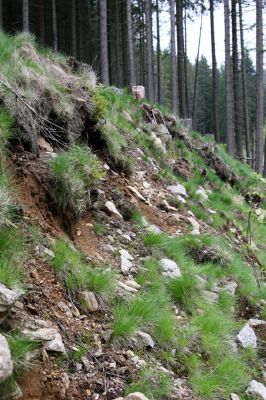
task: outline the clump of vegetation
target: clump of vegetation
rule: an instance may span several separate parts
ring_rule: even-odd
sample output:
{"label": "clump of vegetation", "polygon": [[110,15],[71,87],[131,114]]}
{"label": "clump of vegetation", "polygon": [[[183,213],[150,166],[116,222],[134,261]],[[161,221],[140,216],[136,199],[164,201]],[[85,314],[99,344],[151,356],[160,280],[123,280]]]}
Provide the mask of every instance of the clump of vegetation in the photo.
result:
{"label": "clump of vegetation", "polygon": [[170,395],[173,385],[170,376],[166,374],[150,368],[146,368],[141,370],[138,379],[134,382],[130,383],[126,390],[126,394],[137,392],[140,392],[147,396],[150,399],[154,399],[158,400],[163,399]]}
{"label": "clump of vegetation", "polygon": [[94,223],[92,229],[93,231],[96,236],[102,236],[106,231],[105,227],[103,227],[105,226],[99,223]]}
{"label": "clump of vegetation", "polygon": [[54,267],[57,273],[61,274],[65,281],[65,283],[68,289],[74,292],[78,290],[87,289],[100,294],[110,295],[114,289],[116,280],[115,277],[115,273],[109,269],[99,268],[94,267],[86,263],[82,256],[78,251],[62,240],[56,242],[54,250],[55,257],[54,258]]}
{"label": "clump of vegetation", "polygon": [[72,145],[68,150],[58,155],[51,163],[52,174],[51,185],[51,195],[58,214],[64,219],[76,221],[83,214],[90,203],[90,193],[97,183],[104,175],[104,174],[101,164],[88,148],[83,146]]}
{"label": "clump of vegetation", "polygon": [[199,303],[200,299],[200,290],[198,286],[198,281],[193,275],[188,273],[185,273],[179,278],[174,279],[169,282],[169,286],[173,299],[186,311],[192,313],[193,309]]}

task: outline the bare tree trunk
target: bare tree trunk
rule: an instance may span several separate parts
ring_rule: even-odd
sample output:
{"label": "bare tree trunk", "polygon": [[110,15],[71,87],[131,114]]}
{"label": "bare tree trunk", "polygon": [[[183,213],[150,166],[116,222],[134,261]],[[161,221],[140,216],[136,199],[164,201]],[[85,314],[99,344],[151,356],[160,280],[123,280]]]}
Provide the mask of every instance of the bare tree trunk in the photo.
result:
{"label": "bare tree trunk", "polygon": [[160,29],[160,17],[159,0],[156,0],[156,15],[157,35],[157,87],[158,85],[157,93],[158,97],[157,95],[158,104],[162,102],[162,95],[161,76],[161,56]]}
{"label": "bare tree trunk", "polygon": [[153,47],[152,24],[152,19],[151,0],[145,0],[145,11],[146,33],[146,80],[147,92],[147,96],[149,100],[154,101],[154,93],[153,70]]}
{"label": "bare tree trunk", "polygon": [[239,0],[239,12],[240,30],[241,52],[241,60],[242,82],[243,105],[244,126],[245,134],[246,154],[248,159],[248,163],[251,164],[251,148],[249,120],[248,104],[247,99],[246,72],[245,57],[244,38],[243,21],[242,4],[242,0]]}
{"label": "bare tree trunk", "polygon": [[45,10],[44,5],[42,0],[39,0],[39,5],[38,3],[39,9],[39,18],[40,36],[40,41],[44,46],[45,42]]}
{"label": "bare tree trunk", "polygon": [[186,118],[186,110],[185,87],[185,79],[184,56],[184,45],[183,22],[183,0],[176,0],[176,7],[177,29],[177,35],[178,57],[178,81],[179,103],[179,114],[181,118]]}
{"label": "bare tree trunk", "polygon": [[122,63],[121,42],[122,44],[121,37],[122,34],[121,29],[121,19],[120,17],[121,13],[120,0],[116,0],[115,5],[115,13],[116,31],[115,44],[116,64],[117,75],[116,78],[117,82],[116,83],[120,89],[123,85],[123,67]]}
{"label": "bare tree trunk", "polygon": [[239,71],[238,48],[237,25],[237,13],[236,8],[237,0],[232,0],[232,9],[231,13],[232,17],[232,49],[233,71],[233,77],[234,99],[234,119],[235,123],[236,145],[236,154],[239,159],[243,160],[243,148],[242,131],[241,122],[240,99],[240,88]]}
{"label": "bare tree trunk", "polygon": [[202,29],[203,19],[203,12],[201,15],[200,31],[199,34],[198,46],[196,62],[195,76],[194,83],[193,103],[192,108],[192,124],[194,130],[196,125],[195,116],[196,96],[197,90],[198,71],[199,62],[199,58],[201,42]]}
{"label": "bare tree trunk", "polygon": [[23,0],[23,31],[25,32],[29,32],[29,0]]}
{"label": "bare tree trunk", "polygon": [[131,1],[132,0],[127,0],[127,27],[128,45],[129,65],[130,86],[132,86],[136,85],[136,76],[135,65],[134,50],[133,33],[132,28],[133,30],[132,23],[132,22]]}
{"label": "bare tree trunk", "polygon": [[4,1],[0,0],[0,30],[3,30],[3,2]]}
{"label": "bare tree trunk", "polygon": [[107,1],[105,0],[100,0],[100,54],[100,64],[101,78],[104,85],[109,86],[109,72],[108,51],[108,45],[107,24]]}
{"label": "bare tree trunk", "polygon": [[[264,90],[263,67],[263,18],[262,14],[263,4],[263,0],[256,0],[256,78],[257,100],[256,127],[256,170],[259,174],[263,172],[263,166],[264,144],[264,134],[263,130],[264,118]],[[266,167],[264,164],[264,171],[266,176]]]}
{"label": "bare tree trunk", "polygon": [[53,35],[53,47],[56,52],[58,49],[58,43],[57,26],[57,19],[56,4],[56,0],[52,0],[52,17]]}
{"label": "bare tree trunk", "polygon": [[211,37],[212,59],[212,107],[213,129],[216,142],[219,142],[219,132],[218,121],[217,100],[217,66],[216,57],[215,38],[214,17],[214,0],[210,0],[210,15],[211,33]]}
{"label": "bare tree trunk", "polygon": [[77,58],[77,36],[76,15],[76,0],[72,0],[72,53],[73,57]]}
{"label": "bare tree trunk", "polygon": [[185,8],[184,25],[184,32],[185,30],[184,39],[184,64],[185,82],[185,90],[186,108],[186,115],[188,119],[190,115],[189,105],[188,86],[188,71],[187,64],[188,66],[187,47],[187,13]]}
{"label": "bare tree trunk", "polygon": [[171,85],[172,107],[172,111],[177,114],[178,109],[177,108],[178,104],[177,103],[177,63],[176,52],[175,25],[175,0],[169,0],[170,4],[170,10],[171,32]]}
{"label": "bare tree trunk", "polygon": [[225,36],[225,70],[226,92],[226,135],[227,149],[230,155],[234,155],[234,144],[233,123],[233,99],[232,92],[233,94],[232,87],[232,67],[230,49],[230,15],[229,2],[228,0],[224,0],[224,14]]}

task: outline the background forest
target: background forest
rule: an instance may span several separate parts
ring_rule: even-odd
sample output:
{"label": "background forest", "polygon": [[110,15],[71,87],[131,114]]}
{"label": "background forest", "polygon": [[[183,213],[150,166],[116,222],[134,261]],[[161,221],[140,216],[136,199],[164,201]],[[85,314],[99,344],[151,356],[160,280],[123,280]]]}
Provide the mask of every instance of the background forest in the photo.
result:
{"label": "background forest", "polygon": [[[253,165],[257,171],[262,172],[264,154],[263,112],[263,93],[265,89],[263,82],[263,27],[262,22],[263,4],[262,0],[255,1],[235,0],[221,2],[213,0],[63,0],[11,0],[7,1],[1,0],[0,22],[5,31],[13,33],[21,30],[33,32],[40,42],[90,65],[98,74],[105,85],[113,85],[119,88],[129,87],[136,84],[145,86],[148,99],[171,108],[182,119],[193,119],[193,129],[205,134],[214,134],[217,141],[227,142],[228,152]],[[209,13],[211,30],[212,66],[203,55],[195,60],[189,60],[187,56],[187,21],[203,14]],[[257,67],[253,61],[245,41],[245,30],[252,28],[243,24],[243,17],[246,7],[257,7]],[[225,42],[227,46],[224,65],[217,66],[215,43],[215,7],[224,5]],[[161,41],[162,31],[169,33],[169,48],[162,50]],[[168,24],[161,22],[161,12],[169,12]],[[204,46],[200,41],[199,32],[195,32],[195,43]]]}

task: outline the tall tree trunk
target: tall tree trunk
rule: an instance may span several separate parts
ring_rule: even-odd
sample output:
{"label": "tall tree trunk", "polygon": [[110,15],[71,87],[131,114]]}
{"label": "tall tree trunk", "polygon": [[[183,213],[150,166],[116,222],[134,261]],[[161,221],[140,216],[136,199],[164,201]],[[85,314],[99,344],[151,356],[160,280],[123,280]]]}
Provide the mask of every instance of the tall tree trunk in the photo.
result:
{"label": "tall tree trunk", "polygon": [[129,65],[129,72],[130,86],[132,86],[136,85],[136,75],[135,66],[134,49],[133,34],[132,17],[131,4],[131,0],[127,0],[127,27],[128,45]]}
{"label": "tall tree trunk", "polygon": [[210,17],[211,33],[211,37],[212,59],[212,110],[213,126],[213,130],[216,142],[219,142],[219,132],[218,121],[217,100],[217,70],[216,53],[215,38],[214,17],[214,0],[210,0]]}
{"label": "tall tree trunk", "polygon": [[234,154],[234,148],[235,148],[234,144],[233,121],[233,99],[232,92],[233,94],[232,83],[232,67],[230,49],[230,15],[229,2],[228,0],[224,0],[224,14],[225,36],[225,70],[226,92],[226,140],[228,153],[232,155]]}
{"label": "tall tree trunk", "polygon": [[194,85],[193,101],[192,110],[192,123],[193,129],[196,129],[195,111],[196,101],[197,87],[199,63],[199,58],[201,42],[202,29],[203,19],[203,12],[201,15],[200,31],[199,34],[198,46],[196,62],[195,74]]}
{"label": "tall tree trunk", "polygon": [[107,24],[107,1],[105,0],[100,0],[99,4],[100,6],[100,67],[102,83],[107,86],[109,86],[109,72],[108,51],[108,45]]}
{"label": "tall tree trunk", "polygon": [[185,82],[185,90],[186,108],[187,118],[189,118],[190,114],[189,105],[188,86],[188,70],[187,66],[188,66],[187,47],[187,13],[185,8],[184,25],[184,32],[185,30],[184,39],[184,64]]}
{"label": "tall tree trunk", "polygon": [[170,10],[171,34],[171,85],[171,89],[172,107],[172,111],[177,114],[178,109],[176,108],[178,107],[177,100],[177,65],[176,52],[175,25],[175,0],[169,0],[170,4]]}
{"label": "tall tree trunk", "polygon": [[251,163],[251,146],[249,120],[249,115],[247,97],[247,91],[246,72],[245,57],[244,38],[243,21],[242,4],[242,0],[239,0],[239,10],[240,32],[241,54],[241,65],[242,83],[243,105],[244,127],[245,135],[245,139],[247,160],[250,165]]}
{"label": "tall tree trunk", "polygon": [[57,19],[56,4],[56,0],[52,0],[52,17],[53,35],[53,47],[56,52],[58,49],[58,42],[57,25]]}
{"label": "tall tree trunk", "polygon": [[44,5],[42,0],[39,0],[39,20],[40,36],[40,40],[41,44],[45,45],[45,10]]}
{"label": "tall tree trunk", "polygon": [[[263,5],[263,0],[256,0],[256,86],[257,98],[256,127],[256,170],[259,174],[263,172],[263,164],[264,142],[264,134],[263,130],[264,120],[264,89],[263,66],[263,17],[262,13]],[[266,165],[264,165],[264,172],[266,176]]]}
{"label": "tall tree trunk", "polygon": [[239,71],[238,48],[237,22],[237,12],[236,8],[237,0],[232,0],[232,9],[231,13],[232,17],[232,50],[233,72],[233,77],[234,99],[234,120],[235,124],[236,144],[236,154],[239,159],[243,159],[243,150],[242,131],[241,122],[240,99],[240,88]]}
{"label": "tall tree trunk", "polygon": [[4,29],[3,28],[3,0],[0,0],[0,30]]}
{"label": "tall tree trunk", "polygon": [[146,34],[146,76],[147,96],[150,101],[154,101],[154,91],[153,68],[153,47],[152,24],[152,19],[151,0],[145,0],[145,12]]}
{"label": "tall tree trunk", "polygon": [[120,0],[116,0],[115,5],[115,13],[116,31],[115,44],[116,64],[116,68],[117,74],[116,78],[117,82],[117,85],[120,89],[123,85],[123,67],[122,63],[121,42],[121,34],[122,36],[121,27],[121,17],[120,19],[121,13],[121,7]]}
{"label": "tall tree trunk", "polygon": [[162,101],[162,94],[161,75],[161,56],[160,29],[160,17],[159,0],[156,0],[156,16],[157,36],[157,88],[157,97],[158,103],[161,103]]}
{"label": "tall tree trunk", "polygon": [[72,53],[73,57],[77,58],[77,29],[76,22],[77,18],[76,13],[76,0],[72,0]]}
{"label": "tall tree trunk", "polygon": [[23,31],[25,32],[29,32],[29,0],[23,0]]}
{"label": "tall tree trunk", "polygon": [[186,118],[186,110],[185,87],[185,79],[184,56],[184,45],[183,22],[183,0],[176,0],[176,7],[177,29],[177,35],[178,57],[178,81],[179,103],[179,114],[181,118]]}

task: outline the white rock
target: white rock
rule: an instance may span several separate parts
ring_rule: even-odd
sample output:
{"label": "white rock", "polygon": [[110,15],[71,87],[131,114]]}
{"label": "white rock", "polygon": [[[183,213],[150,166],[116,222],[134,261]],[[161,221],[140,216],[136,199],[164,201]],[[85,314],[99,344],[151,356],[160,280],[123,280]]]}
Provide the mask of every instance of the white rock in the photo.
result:
{"label": "white rock", "polygon": [[159,148],[165,153],[166,151],[166,149],[163,144],[161,139],[157,137],[156,137],[154,141],[154,144]]}
{"label": "white rock", "polygon": [[45,350],[50,351],[64,353],[65,351],[65,347],[63,343],[61,335],[57,332],[56,333],[55,338],[52,340],[45,343],[44,348]]}
{"label": "white rock", "polygon": [[127,250],[123,249],[122,249],[119,251],[120,255],[129,260],[132,261],[134,260],[133,256],[131,256],[129,252]]}
{"label": "white rock", "polygon": [[230,400],[240,400],[239,396],[237,394],[233,393],[231,393],[230,398]]}
{"label": "white rock", "polygon": [[203,294],[206,299],[211,303],[215,303],[219,298],[219,295],[216,293],[212,291],[207,290],[203,290]]}
{"label": "white rock", "polygon": [[246,394],[251,396],[252,398],[260,400],[266,400],[266,387],[262,384],[256,381],[257,380],[252,380],[249,385],[246,391]]}
{"label": "white rock", "polygon": [[17,290],[11,290],[9,289],[4,285],[0,283],[0,305],[11,306],[19,297],[23,293]]}
{"label": "white rock", "polygon": [[125,397],[125,400],[149,400],[145,395],[139,392],[135,392],[130,394]]}
{"label": "white rock", "polygon": [[154,348],[155,344],[154,340],[152,339],[151,335],[150,335],[147,333],[142,331],[138,331],[135,333],[140,336],[146,347]]}
{"label": "white rock", "polygon": [[144,202],[146,202],[146,200],[138,191],[135,187],[129,186],[128,185],[129,190],[139,199]]}
{"label": "white rock", "polygon": [[128,292],[133,293],[137,293],[138,290],[135,288],[126,284],[126,283],[119,281],[118,283],[118,287]]}
{"label": "white rock", "polygon": [[257,347],[257,341],[255,333],[253,329],[247,324],[241,329],[241,330],[236,337],[237,342],[239,343],[241,347],[246,348],[250,348],[248,347],[255,348]]}
{"label": "white rock", "polygon": [[167,187],[167,190],[174,194],[184,196],[182,197],[187,197],[187,194],[186,189],[183,185],[179,184],[175,185],[171,185]]}
{"label": "white rock", "polygon": [[129,286],[135,288],[133,289],[139,290],[141,287],[141,285],[140,285],[136,282],[133,280],[127,280],[125,283]]}
{"label": "white rock", "polygon": [[205,189],[201,187],[196,191],[196,193],[200,198],[203,201],[207,201],[208,199],[208,195]]}
{"label": "white rock", "polygon": [[252,327],[253,327],[257,328],[256,327],[264,326],[266,325],[266,321],[257,319],[249,319],[248,321],[248,325]]}
{"label": "white rock", "polygon": [[120,256],[120,265],[122,273],[126,274],[129,273],[133,266],[132,260],[131,262],[128,258],[123,257],[125,256]]}
{"label": "white rock", "polygon": [[153,224],[149,225],[146,229],[149,233],[159,234],[162,233],[161,229],[155,225]]}
{"label": "white rock", "polygon": [[176,262],[172,260],[165,258],[160,260],[160,265],[162,268],[164,272],[163,273],[164,276],[167,276],[171,278],[176,278],[181,277],[181,271]]}
{"label": "white rock", "polygon": [[90,291],[83,291],[79,293],[78,298],[79,296],[79,301],[82,307],[85,312],[94,312],[98,310],[99,308],[99,306],[96,297],[94,293]]}
{"label": "white rock", "polygon": [[52,328],[41,328],[34,331],[28,330],[24,330],[23,333],[24,335],[29,337],[31,340],[44,341],[51,341],[55,339],[58,332],[56,329]]}
{"label": "white rock", "polygon": [[113,202],[109,201],[108,200],[105,204],[105,209],[109,215],[118,217],[118,218],[123,220],[123,218],[121,214],[120,214],[116,208],[116,207]]}
{"label": "white rock", "polygon": [[9,348],[8,343],[6,339],[3,335],[0,334],[0,383],[4,382],[7,378],[11,376],[13,371],[13,363],[11,358],[11,354]]}
{"label": "white rock", "polygon": [[228,282],[222,286],[222,290],[225,291],[231,295],[234,296],[237,288],[239,286],[233,281],[229,281],[231,282]]}

